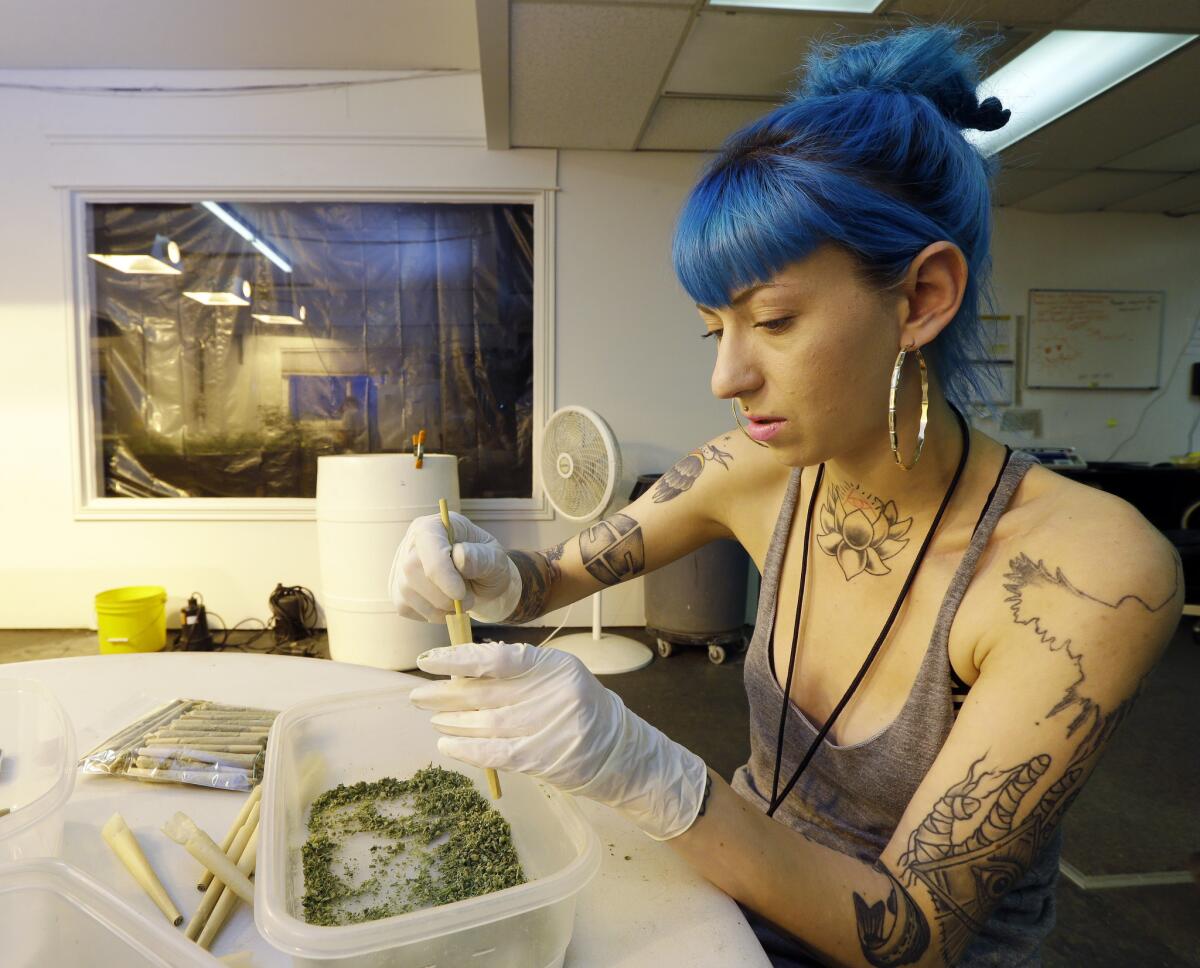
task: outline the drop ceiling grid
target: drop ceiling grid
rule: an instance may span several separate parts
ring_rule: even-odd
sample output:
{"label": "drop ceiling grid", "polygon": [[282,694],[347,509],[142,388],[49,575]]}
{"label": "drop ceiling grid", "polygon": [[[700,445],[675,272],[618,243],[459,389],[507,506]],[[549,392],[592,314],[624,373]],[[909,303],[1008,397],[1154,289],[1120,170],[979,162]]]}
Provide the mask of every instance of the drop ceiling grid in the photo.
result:
{"label": "drop ceiling grid", "polygon": [[1175,180],[1180,176],[1173,173],[1096,170],[1082,173],[1052,187],[1022,199],[1019,206],[1023,210],[1053,213],[1099,211],[1107,206],[1144,193]]}
{"label": "drop ceiling grid", "polygon": [[1106,211],[1129,211],[1175,213],[1200,210],[1200,172],[1180,177],[1176,180],[1161,187],[1107,206]]}
{"label": "drop ceiling grid", "polygon": [[511,5],[512,69],[512,143],[516,146],[634,150],[639,132],[654,103],[665,68],[691,16],[690,9],[660,5],[626,6],[516,2]]}

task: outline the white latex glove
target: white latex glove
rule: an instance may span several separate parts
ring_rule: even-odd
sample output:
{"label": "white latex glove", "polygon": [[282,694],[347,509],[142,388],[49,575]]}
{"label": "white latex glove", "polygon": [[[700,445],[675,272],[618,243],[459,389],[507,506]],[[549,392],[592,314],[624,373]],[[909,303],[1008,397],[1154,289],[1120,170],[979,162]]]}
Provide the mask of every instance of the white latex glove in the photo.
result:
{"label": "white latex glove", "polygon": [[520,598],[522,583],[519,572],[496,538],[457,512],[449,512],[456,542],[452,548],[439,515],[421,516],[412,521],[394,556],[388,581],[390,598],[400,615],[407,618],[434,623],[442,622],[447,614],[453,612],[453,599],[459,599],[474,618],[484,622],[499,623],[512,614]]}
{"label": "white latex glove", "polygon": [[439,752],[474,766],[529,774],[573,795],[587,797],[622,811],[653,839],[665,840],[687,831],[699,813],[707,781],[705,762],[630,711],[616,695],[601,684],[577,658],[565,652],[523,644],[486,643],[433,649],[418,657],[418,667],[429,673],[468,677],[423,685],[410,692],[411,703],[436,712],[431,721],[444,734],[438,741]]}

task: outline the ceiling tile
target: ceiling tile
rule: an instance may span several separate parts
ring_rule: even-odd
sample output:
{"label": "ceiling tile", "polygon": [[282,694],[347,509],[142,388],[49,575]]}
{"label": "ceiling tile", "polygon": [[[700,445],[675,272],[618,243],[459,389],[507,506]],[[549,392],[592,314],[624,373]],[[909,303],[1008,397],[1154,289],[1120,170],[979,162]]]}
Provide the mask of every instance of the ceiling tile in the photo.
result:
{"label": "ceiling tile", "polygon": [[1003,206],[1008,206],[1078,175],[1077,171],[1063,170],[1049,170],[1029,168],[1009,168],[1001,170],[993,191],[993,204]]}
{"label": "ceiling tile", "polygon": [[1106,168],[1170,171],[1187,173],[1200,169],[1200,124],[1195,124],[1138,150],[1106,163]]}
{"label": "ceiling tile", "polygon": [[1178,178],[1176,174],[1156,172],[1089,171],[1023,199],[1013,207],[1024,210],[1051,213],[1082,212],[1100,211],[1117,202],[1158,187]]}
{"label": "ceiling tile", "polygon": [[1194,42],[1006,149],[1001,155],[1002,161],[1031,167],[1084,170],[1096,168],[1200,121],[1200,98],[1196,97],[1197,79],[1200,75],[1200,43]]}
{"label": "ceiling tile", "polygon": [[1147,31],[1180,31],[1200,34],[1200,0],[1089,0],[1064,17],[1061,27],[1077,29],[1096,28],[1112,28]]}
{"label": "ceiling tile", "polygon": [[1167,212],[1195,211],[1200,205],[1200,173],[1180,177],[1160,187],[1107,206],[1105,210],[1114,211]]}
{"label": "ceiling tile", "polygon": [[513,146],[614,149],[635,149],[637,136],[658,95],[662,75],[682,36],[691,15],[687,8],[656,6],[614,6],[517,2],[511,6],[511,106],[512,142]]}
{"label": "ceiling tile", "polygon": [[646,150],[715,151],[727,136],[772,109],[772,104],[761,101],[709,98],[665,97],[660,99],[638,148]]}
{"label": "ceiling tile", "polygon": [[1070,12],[1072,8],[1078,5],[1079,0],[975,0],[968,4],[959,4],[950,12],[946,0],[894,0],[883,9],[888,14],[911,14],[926,20],[943,20],[949,13],[957,19],[965,19],[975,23],[991,22],[1007,26],[1020,24],[1037,25],[1053,23]]}
{"label": "ceiling tile", "polygon": [[[697,16],[664,86],[665,93],[782,97],[792,87],[813,41],[827,39],[853,41],[897,26],[883,19],[860,17],[849,18],[775,11],[705,10]],[[1029,36],[1027,31],[1006,32],[1003,41],[988,56],[999,63],[1007,51]]]}

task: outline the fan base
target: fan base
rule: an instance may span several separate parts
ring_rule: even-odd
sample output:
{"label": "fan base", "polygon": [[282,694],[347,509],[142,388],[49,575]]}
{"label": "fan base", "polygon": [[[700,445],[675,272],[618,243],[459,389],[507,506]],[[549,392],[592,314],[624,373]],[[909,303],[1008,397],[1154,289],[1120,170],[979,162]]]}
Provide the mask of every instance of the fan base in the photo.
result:
{"label": "fan base", "polygon": [[652,661],[653,653],[649,647],[633,639],[624,636],[602,633],[597,640],[592,632],[570,633],[550,640],[548,646],[574,655],[582,661],[589,671],[596,675],[609,675],[635,671],[644,667]]}

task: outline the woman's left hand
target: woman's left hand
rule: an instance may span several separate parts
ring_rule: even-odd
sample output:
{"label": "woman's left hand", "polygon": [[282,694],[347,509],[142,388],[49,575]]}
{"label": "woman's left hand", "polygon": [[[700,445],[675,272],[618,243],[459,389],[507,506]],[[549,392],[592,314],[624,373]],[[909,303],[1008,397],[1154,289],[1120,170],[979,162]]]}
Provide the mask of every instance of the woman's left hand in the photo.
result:
{"label": "woman's left hand", "polygon": [[436,712],[431,723],[445,735],[438,739],[439,752],[474,766],[530,774],[568,793],[589,798],[623,811],[653,839],[665,840],[684,832],[694,822],[702,803],[708,774],[702,760],[627,709],[619,697],[603,686],[576,657],[554,649],[521,644],[488,643],[436,648],[418,657],[418,667],[429,673],[465,677],[419,686],[409,695],[413,705]]}

